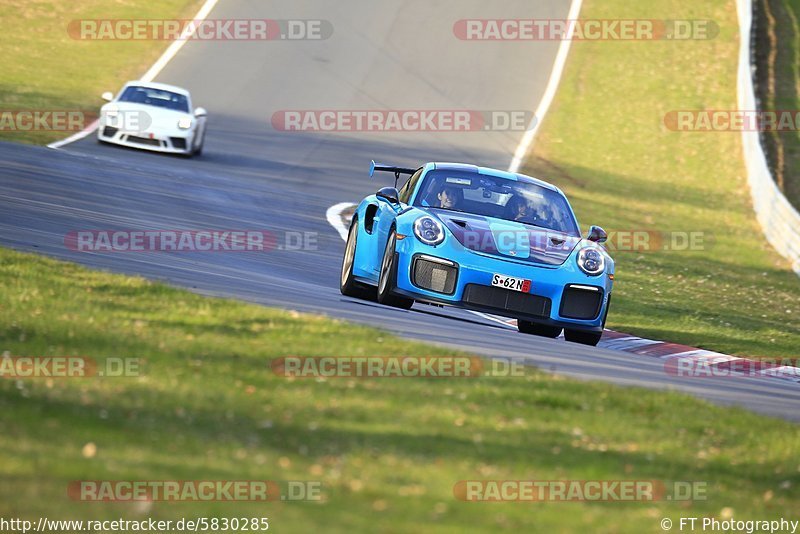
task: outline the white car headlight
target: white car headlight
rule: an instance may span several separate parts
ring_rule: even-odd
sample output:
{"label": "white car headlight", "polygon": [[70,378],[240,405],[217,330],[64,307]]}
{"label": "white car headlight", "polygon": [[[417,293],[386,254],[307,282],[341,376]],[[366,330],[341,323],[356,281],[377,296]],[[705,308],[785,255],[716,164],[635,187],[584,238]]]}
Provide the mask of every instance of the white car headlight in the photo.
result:
{"label": "white car headlight", "polygon": [[577,262],[580,269],[590,276],[595,276],[601,274],[605,269],[605,257],[603,253],[599,248],[593,247],[585,247],[580,250],[577,256]]}
{"label": "white car headlight", "polygon": [[422,243],[433,246],[437,245],[443,242],[445,235],[443,226],[436,220],[429,216],[422,216],[415,221],[413,229],[415,235]]}
{"label": "white car headlight", "polygon": [[191,128],[192,124],[192,119],[188,117],[180,118],[177,124],[179,129],[187,129]]}

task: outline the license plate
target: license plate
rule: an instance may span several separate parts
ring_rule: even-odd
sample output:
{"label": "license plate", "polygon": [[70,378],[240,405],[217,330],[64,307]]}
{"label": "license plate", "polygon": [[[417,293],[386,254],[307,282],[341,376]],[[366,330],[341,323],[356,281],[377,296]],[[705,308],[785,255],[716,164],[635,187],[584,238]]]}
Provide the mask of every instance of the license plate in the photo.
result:
{"label": "license plate", "polygon": [[529,280],[512,277],[499,274],[494,274],[491,285],[495,287],[499,287],[507,289],[526,293],[530,292],[531,286],[531,281]]}

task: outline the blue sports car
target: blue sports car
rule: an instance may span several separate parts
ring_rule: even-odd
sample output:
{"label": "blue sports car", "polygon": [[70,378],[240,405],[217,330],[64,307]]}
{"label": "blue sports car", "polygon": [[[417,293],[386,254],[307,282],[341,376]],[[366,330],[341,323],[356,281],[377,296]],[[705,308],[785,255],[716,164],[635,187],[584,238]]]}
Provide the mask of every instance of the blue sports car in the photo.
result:
{"label": "blue sports car", "polygon": [[[361,201],[352,219],[342,265],[340,288],[342,295],[379,300],[383,304],[409,309],[415,302],[453,306],[517,319],[520,332],[555,338],[563,331],[566,340],[595,346],[602,334],[608,311],[614,276],[614,261],[600,245],[608,238],[601,227],[592,226],[584,240],[568,200],[559,188],[529,176],[465,164],[447,163],[428,163],[417,169],[378,165],[372,162],[370,177],[378,170],[395,174],[395,187],[385,187]],[[396,187],[401,174],[410,176],[399,191]]]}

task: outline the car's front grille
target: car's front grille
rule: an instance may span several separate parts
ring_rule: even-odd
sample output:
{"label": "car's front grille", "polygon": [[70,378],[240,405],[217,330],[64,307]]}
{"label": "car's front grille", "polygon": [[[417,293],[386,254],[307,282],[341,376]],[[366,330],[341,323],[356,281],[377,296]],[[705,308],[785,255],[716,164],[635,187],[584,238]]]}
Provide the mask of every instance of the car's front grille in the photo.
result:
{"label": "car's front grille", "polygon": [[113,137],[117,133],[119,129],[114,127],[109,126],[105,126],[103,130],[103,131],[102,135],[108,137]]}
{"label": "car's front grille", "polygon": [[587,320],[595,319],[598,315],[602,304],[603,292],[602,288],[591,286],[579,286],[569,285],[565,287],[562,297],[559,314],[562,317],[574,319]]}
{"label": "car's front grille", "polygon": [[415,256],[413,262],[411,274],[412,278],[412,283],[418,287],[435,292],[446,294],[454,294],[458,273],[458,267],[439,262],[431,261],[422,256]]}
{"label": "car's front grille", "polygon": [[187,149],[186,148],[186,140],[185,138],[177,137],[170,137],[171,145],[172,143],[173,148],[183,150]]}
{"label": "car's front grille", "polygon": [[135,143],[152,146],[161,146],[161,140],[143,137],[131,135],[127,135],[127,141],[130,142]]}
{"label": "car's front grille", "polygon": [[471,284],[466,284],[464,291],[463,302],[482,307],[535,316],[546,317],[550,316],[551,302],[549,298],[531,294],[514,291],[496,287]]}

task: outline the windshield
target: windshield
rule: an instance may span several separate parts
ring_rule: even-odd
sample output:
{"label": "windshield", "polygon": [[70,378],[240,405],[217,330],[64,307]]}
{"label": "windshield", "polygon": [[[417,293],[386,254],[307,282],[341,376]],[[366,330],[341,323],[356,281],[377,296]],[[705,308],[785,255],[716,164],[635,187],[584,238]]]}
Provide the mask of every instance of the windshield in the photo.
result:
{"label": "windshield", "polygon": [[474,214],[522,223],[577,236],[579,232],[574,216],[565,198],[558,192],[531,183],[461,171],[433,170],[428,172],[414,202],[415,207],[431,207]]}
{"label": "windshield", "polygon": [[187,97],[184,95],[168,91],[145,87],[137,86],[129,86],[123,92],[118,100],[122,102],[128,102],[137,103],[170,109],[183,112],[189,112],[189,105]]}

